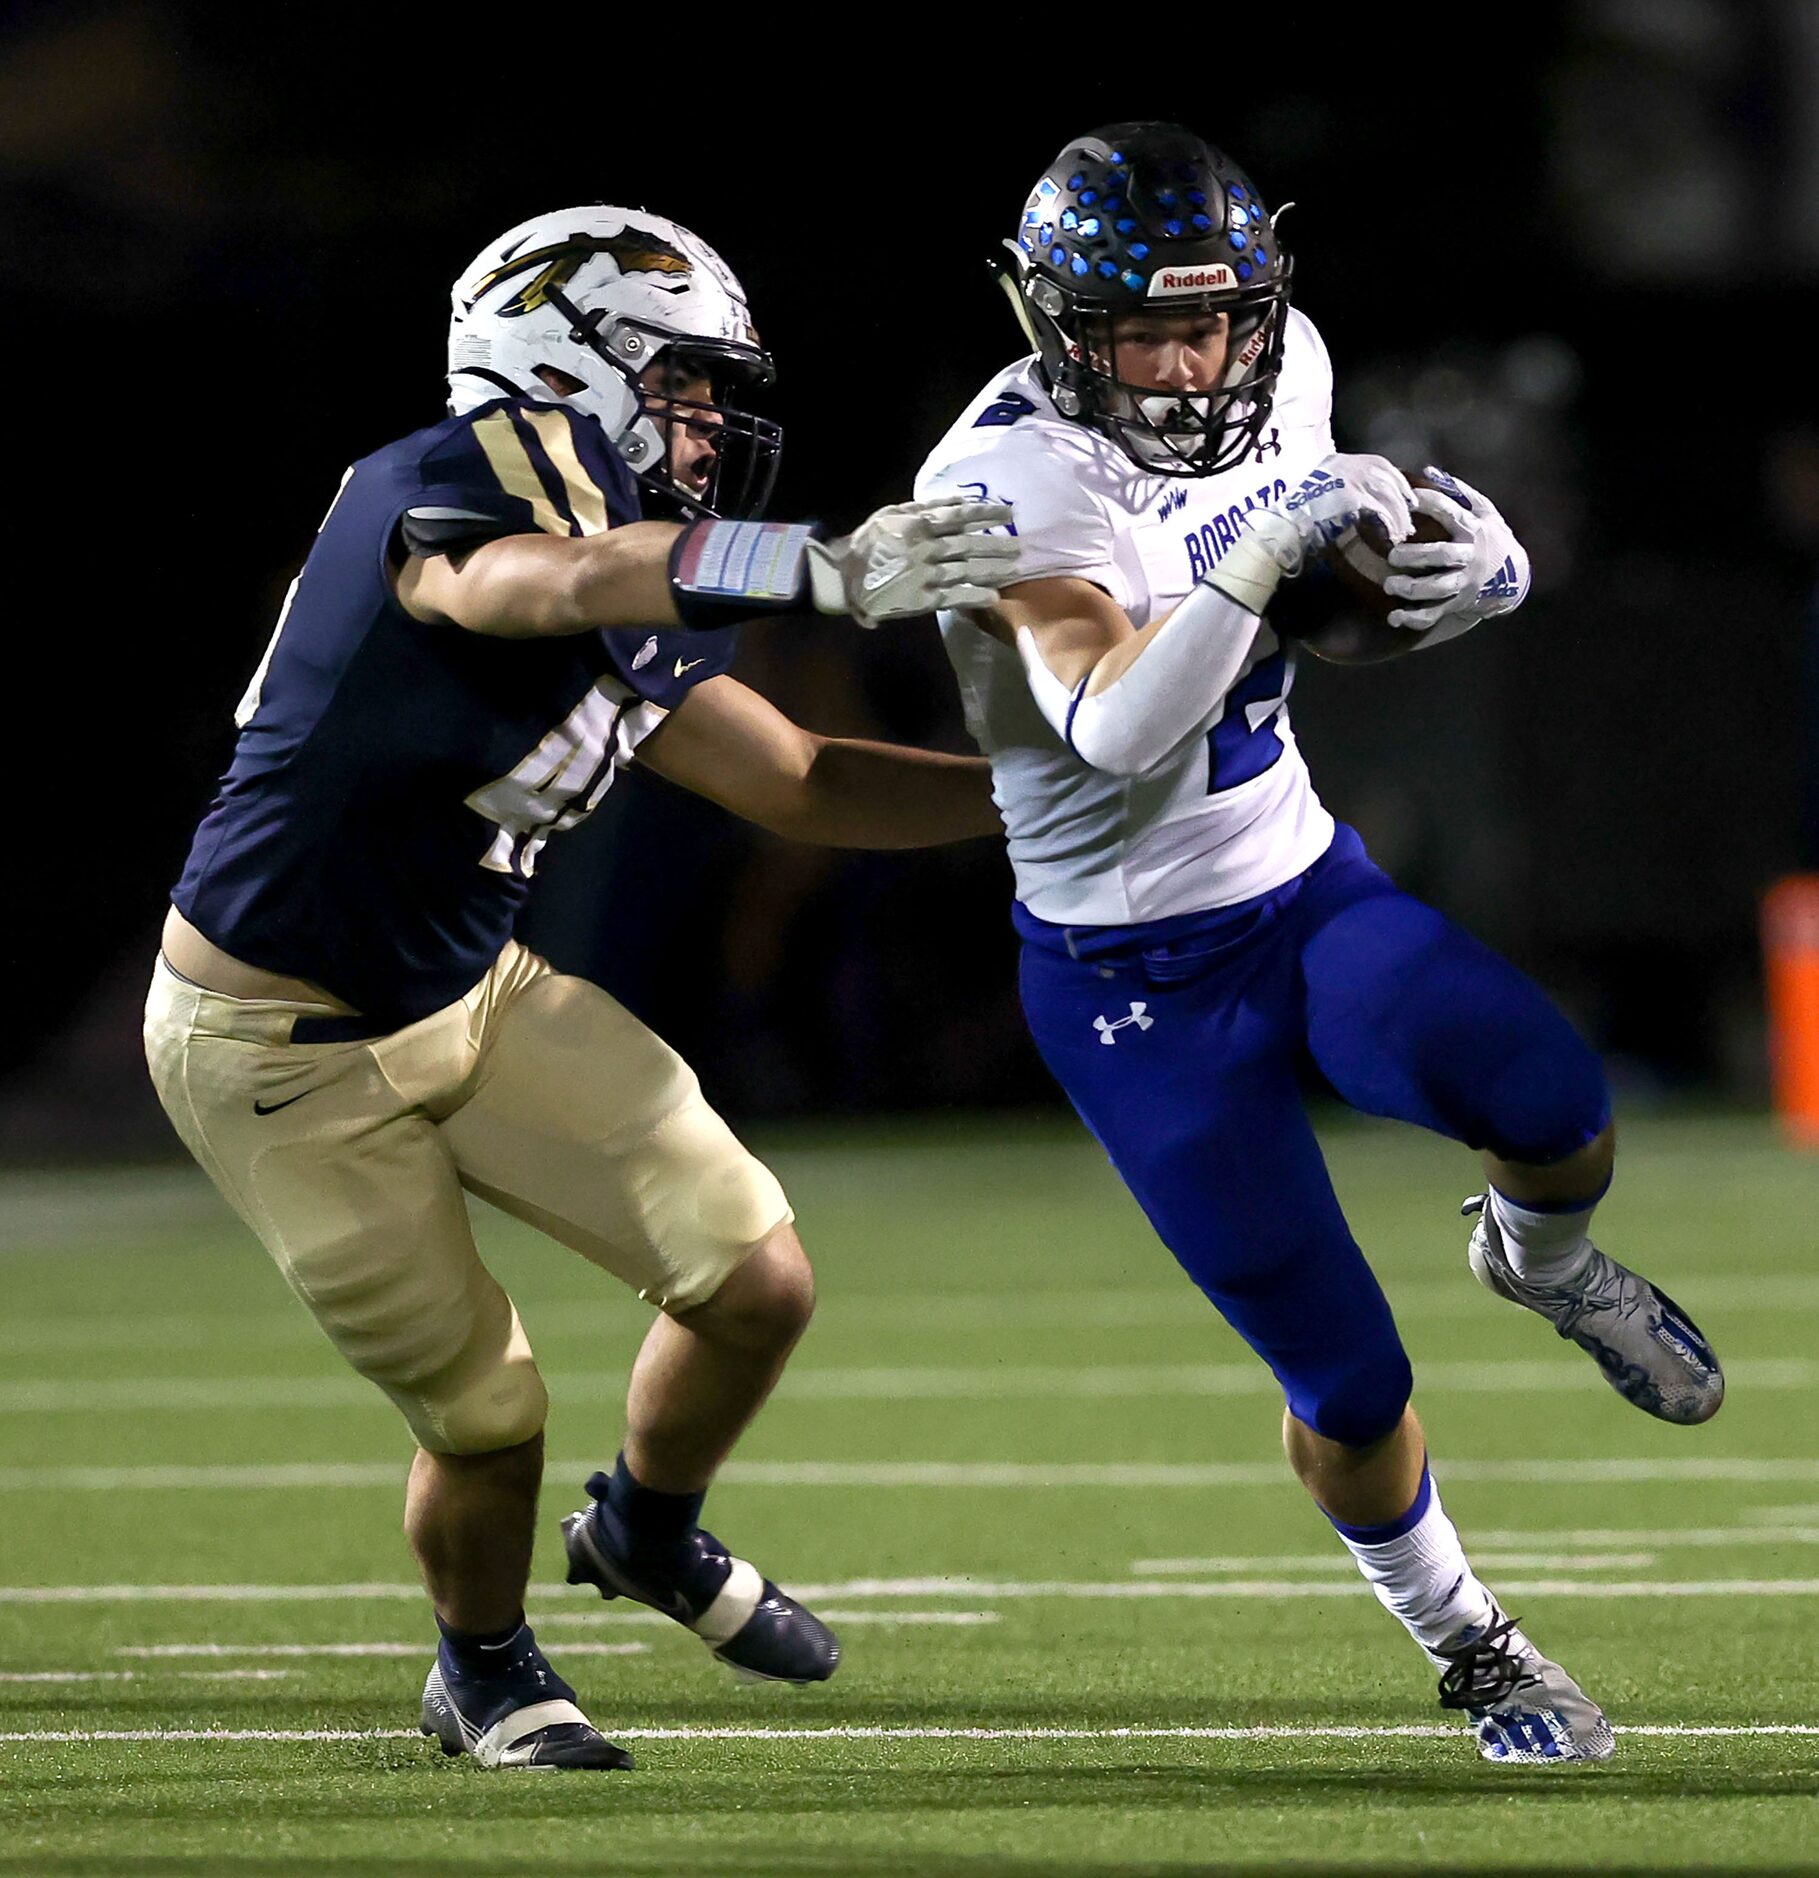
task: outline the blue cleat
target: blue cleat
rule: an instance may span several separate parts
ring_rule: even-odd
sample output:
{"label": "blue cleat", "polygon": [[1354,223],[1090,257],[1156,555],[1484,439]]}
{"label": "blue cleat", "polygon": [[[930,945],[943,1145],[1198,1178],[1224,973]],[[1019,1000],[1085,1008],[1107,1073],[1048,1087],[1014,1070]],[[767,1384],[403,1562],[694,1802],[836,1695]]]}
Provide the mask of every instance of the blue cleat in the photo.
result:
{"label": "blue cleat", "polygon": [[561,1522],[569,1564],[567,1583],[595,1585],[606,1600],[624,1596],[663,1613],[701,1637],[713,1655],[744,1679],[804,1684],[828,1680],[838,1666],[841,1646],[828,1627],[743,1560],[732,1556],[713,1535],[697,1527],[672,1548],[632,1550],[622,1526],[605,1502],[609,1476],[598,1472],[587,1481],[590,1504]]}
{"label": "blue cleat", "polygon": [[445,1641],[425,1683],[420,1732],[439,1741],[445,1756],[471,1755],[482,1767],[611,1770],[632,1768],[631,1755],[599,1734],[576,1704],[574,1691],[548,1664],[527,1625],[500,1675],[484,1677],[464,1674]]}
{"label": "blue cleat", "polygon": [[1481,1758],[1505,1765],[1532,1765],[1604,1761],[1615,1753],[1615,1734],[1602,1712],[1562,1668],[1543,1656],[1515,1625],[1493,1606],[1492,1620],[1463,1629],[1435,1653],[1449,1660],[1438,1689],[1441,1707],[1463,1711],[1472,1724]]}
{"label": "blue cleat", "polygon": [[1568,1284],[1551,1285],[1524,1280],[1510,1263],[1491,1209],[1482,1194],[1466,1201],[1461,1212],[1478,1215],[1467,1256],[1473,1273],[1487,1289],[1548,1319],[1562,1338],[1572,1341],[1596,1360],[1610,1385],[1631,1404],[1664,1421],[1684,1425],[1703,1423],[1717,1412],[1725,1395],[1724,1372],[1703,1334],[1683,1309],[1655,1286],[1593,1246],[1583,1270]]}

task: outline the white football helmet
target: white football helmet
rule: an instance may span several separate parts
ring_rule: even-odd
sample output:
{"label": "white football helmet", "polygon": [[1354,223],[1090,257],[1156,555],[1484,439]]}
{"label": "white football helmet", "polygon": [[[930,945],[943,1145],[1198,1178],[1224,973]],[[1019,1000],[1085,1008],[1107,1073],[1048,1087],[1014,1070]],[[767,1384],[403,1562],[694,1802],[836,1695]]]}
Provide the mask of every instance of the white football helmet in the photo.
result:
{"label": "white football helmet", "polygon": [[[582,386],[562,401],[597,418],[634,474],[693,513],[746,518],[761,513],[774,482],[782,438],[780,426],[741,407],[738,394],[771,383],[775,369],[751,321],[742,285],[714,250],[693,233],[660,216],[599,204],[539,215],[513,228],[477,255],[453,287],[448,363],[451,410],[460,414],[502,394],[546,401],[556,396],[537,376],[538,366],[550,366]],[[683,424],[716,442],[715,464],[705,491],[685,489],[670,476],[670,433]],[[653,392],[639,382],[639,374],[661,359],[676,379],[705,377],[713,387],[711,401]]]}

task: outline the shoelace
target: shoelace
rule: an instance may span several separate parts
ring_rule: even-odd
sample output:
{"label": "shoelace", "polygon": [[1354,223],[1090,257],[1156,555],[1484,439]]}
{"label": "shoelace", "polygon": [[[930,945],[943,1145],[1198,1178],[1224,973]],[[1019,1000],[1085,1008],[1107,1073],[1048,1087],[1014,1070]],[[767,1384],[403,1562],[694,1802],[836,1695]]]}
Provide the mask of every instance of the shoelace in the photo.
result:
{"label": "shoelace", "polygon": [[[1521,1278],[1512,1268],[1511,1278],[1534,1300],[1548,1307],[1548,1314],[1561,1337],[1569,1337],[1586,1317],[1604,1313],[1620,1313],[1622,1301],[1617,1297],[1594,1293],[1589,1283],[1574,1290],[1534,1283]],[[1487,1213],[1488,1193],[1467,1197],[1459,1209],[1463,1218]],[[1594,1259],[1603,1256],[1594,1252]]]}
{"label": "shoelace", "polygon": [[1506,1618],[1491,1627],[1482,1636],[1448,1654],[1450,1662],[1439,1683],[1439,1702],[1443,1708],[1464,1710],[1493,1708],[1532,1677],[1521,1655],[1506,1643],[1520,1620]]}

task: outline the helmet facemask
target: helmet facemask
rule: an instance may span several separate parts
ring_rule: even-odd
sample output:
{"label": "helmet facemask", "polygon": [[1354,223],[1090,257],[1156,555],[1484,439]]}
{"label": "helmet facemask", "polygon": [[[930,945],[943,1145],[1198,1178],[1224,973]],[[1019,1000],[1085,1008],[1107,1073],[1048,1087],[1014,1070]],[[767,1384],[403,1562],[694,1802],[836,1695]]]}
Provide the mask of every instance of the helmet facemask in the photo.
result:
{"label": "helmet facemask", "polygon": [[[608,365],[635,399],[636,417],[615,442],[639,479],[688,517],[754,518],[762,513],[770,498],[780,463],[782,426],[746,408],[745,398],[774,382],[774,366],[762,349],[732,341],[671,333],[654,324],[596,309],[583,314],[560,289],[551,289],[547,298],[574,324],[568,338]],[[710,434],[714,447],[705,482],[698,487],[676,475],[676,446],[684,434],[702,438]],[[711,388],[709,398],[683,396],[668,387],[704,382]],[[668,382],[660,391],[648,387],[643,377],[656,366]]]}
{"label": "helmet facemask", "polygon": [[1126,310],[1176,316],[1228,315],[1226,365],[1218,385],[1205,391],[1160,390],[1118,376],[1115,314],[1094,303],[1080,303],[1055,281],[1025,276],[1014,264],[1003,279],[1039,356],[1058,409],[1104,434],[1140,467],[1159,476],[1207,477],[1233,468],[1255,450],[1272,408],[1286,331],[1285,294],[1274,288],[1172,301],[1160,306],[1136,301]]}
{"label": "helmet facemask", "polygon": [[1078,368],[1083,407],[1092,410],[1090,420],[1142,466],[1156,474],[1203,477],[1233,467],[1254,449],[1271,406],[1281,347],[1275,309],[1233,311],[1229,307],[1210,301],[1170,306],[1168,316],[1225,317],[1225,365],[1218,384],[1204,391],[1158,390],[1125,378],[1119,373],[1116,316],[1088,315],[1081,317]]}

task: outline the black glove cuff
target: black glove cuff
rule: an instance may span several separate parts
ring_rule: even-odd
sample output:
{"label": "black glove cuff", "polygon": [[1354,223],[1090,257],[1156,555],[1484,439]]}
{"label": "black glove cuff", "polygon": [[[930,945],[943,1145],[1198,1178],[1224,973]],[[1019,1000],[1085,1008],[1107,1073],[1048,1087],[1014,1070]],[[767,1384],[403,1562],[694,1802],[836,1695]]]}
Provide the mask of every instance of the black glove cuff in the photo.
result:
{"label": "black glove cuff", "polygon": [[676,611],[683,628],[696,631],[714,631],[757,614],[797,610],[808,590],[807,547],[821,533],[820,523],[734,521],[710,519],[689,524],[678,536],[669,556],[669,579]]}

